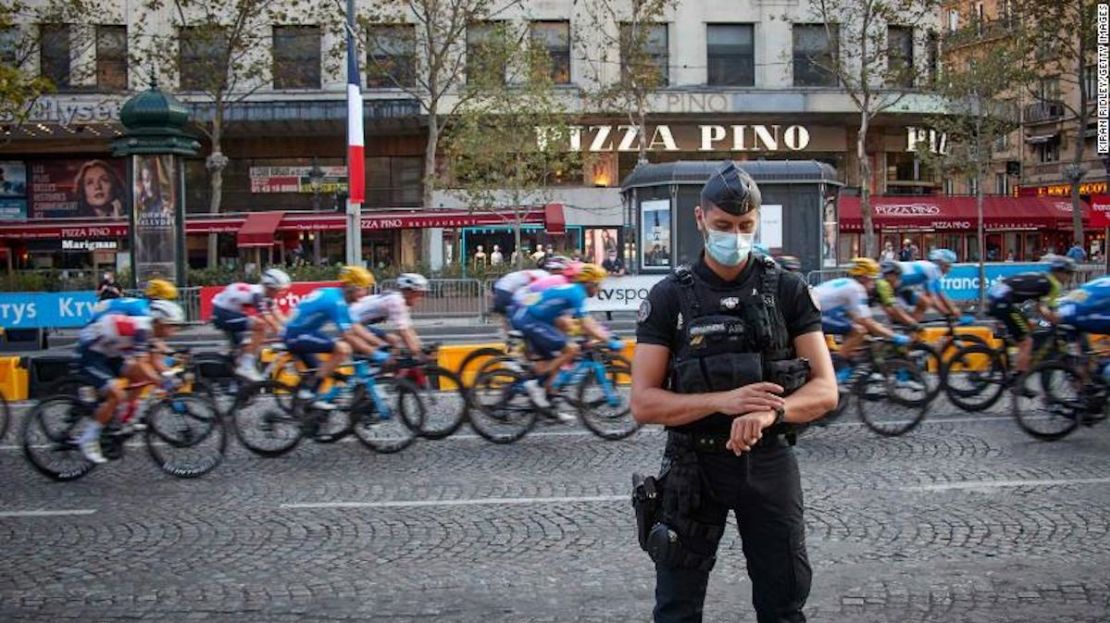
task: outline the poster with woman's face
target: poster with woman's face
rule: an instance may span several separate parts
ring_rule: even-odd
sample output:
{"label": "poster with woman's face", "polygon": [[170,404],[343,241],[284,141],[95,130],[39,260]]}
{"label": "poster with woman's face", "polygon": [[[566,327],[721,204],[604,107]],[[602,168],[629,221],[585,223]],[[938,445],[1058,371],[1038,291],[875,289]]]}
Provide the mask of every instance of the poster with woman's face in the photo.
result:
{"label": "poster with woman's face", "polygon": [[41,219],[82,217],[87,218],[126,219],[129,205],[126,187],[123,181],[126,177],[124,159],[60,159],[39,161],[30,163],[31,181],[29,196],[31,218]]}
{"label": "poster with woman's face", "polygon": [[641,263],[644,268],[671,268],[671,238],[670,215],[670,200],[660,200],[642,201],[641,206]]}
{"label": "poster with woman's face", "polygon": [[132,191],[132,203],[134,211],[135,258],[139,282],[143,282],[155,276],[172,278],[175,273],[176,253],[176,186],[173,182],[176,178],[174,169],[175,159],[168,155],[133,156],[134,185]]}
{"label": "poster with woman's face", "polygon": [[835,195],[826,197],[823,209],[822,252],[822,267],[837,267],[837,249],[839,228],[836,199]]}

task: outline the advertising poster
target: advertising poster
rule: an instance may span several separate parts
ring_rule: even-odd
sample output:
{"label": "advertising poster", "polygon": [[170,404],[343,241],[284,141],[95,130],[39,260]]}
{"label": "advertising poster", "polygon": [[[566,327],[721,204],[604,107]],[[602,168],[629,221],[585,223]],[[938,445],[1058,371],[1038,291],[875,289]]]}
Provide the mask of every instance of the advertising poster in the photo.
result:
{"label": "advertising poster", "polygon": [[322,174],[318,187],[314,189],[311,174],[312,166],[262,166],[264,167],[249,167],[249,173],[252,193],[307,193],[318,192],[326,194],[347,191],[347,166],[325,166],[319,167]]}
{"label": "advertising poster", "polygon": [[134,207],[134,249],[138,283],[142,284],[155,276],[173,280],[175,273],[175,255],[176,207],[177,203],[174,165],[176,160],[170,155],[132,155],[135,181],[132,191],[132,203]]}
{"label": "advertising poster", "polygon": [[27,204],[26,195],[27,191],[26,168],[23,162],[17,161],[0,161],[0,221],[26,220],[27,216]]}
{"label": "advertising poster", "polygon": [[783,248],[783,228],[782,205],[765,205],[760,208],[760,224],[757,230],[757,242],[769,250],[778,250]]}
{"label": "advertising poster", "polygon": [[613,228],[611,229],[590,229],[585,231],[585,254],[584,261],[595,263],[601,265],[607,258],[609,252],[618,252],[618,229]]}
{"label": "advertising poster", "polygon": [[837,267],[837,248],[839,228],[837,207],[835,194],[825,197],[823,209],[822,238],[822,267]]}
{"label": "advertising poster", "polygon": [[660,200],[642,201],[641,206],[641,263],[644,268],[671,268],[671,237],[670,214],[670,200],[664,199]]}
{"label": "advertising poster", "polygon": [[126,177],[125,163],[124,159],[64,159],[39,161],[31,163],[31,186],[28,197],[31,218],[39,219],[60,218],[104,218],[123,219],[127,217],[129,205],[124,181]]}

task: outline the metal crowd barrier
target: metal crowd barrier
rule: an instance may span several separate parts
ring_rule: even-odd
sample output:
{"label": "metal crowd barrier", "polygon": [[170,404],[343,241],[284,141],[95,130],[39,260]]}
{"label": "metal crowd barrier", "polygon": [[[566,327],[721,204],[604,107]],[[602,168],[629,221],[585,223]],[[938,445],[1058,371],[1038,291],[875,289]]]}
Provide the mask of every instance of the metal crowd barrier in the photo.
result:
{"label": "metal crowd barrier", "polygon": [[[477,279],[430,279],[429,290],[424,299],[412,313],[412,318],[443,318],[448,317],[461,318],[485,317],[487,310],[487,297],[481,281]],[[379,282],[379,291],[397,289],[396,280],[391,279]]]}

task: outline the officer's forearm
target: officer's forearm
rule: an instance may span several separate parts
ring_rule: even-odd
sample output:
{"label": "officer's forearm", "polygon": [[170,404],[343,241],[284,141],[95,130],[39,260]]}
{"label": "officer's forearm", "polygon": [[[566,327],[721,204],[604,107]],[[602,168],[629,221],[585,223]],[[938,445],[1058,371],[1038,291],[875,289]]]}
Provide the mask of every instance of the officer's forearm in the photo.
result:
{"label": "officer's forearm", "polygon": [[631,408],[636,421],[642,424],[657,424],[665,426],[678,426],[697,421],[719,411],[716,406],[718,398],[724,394],[720,392],[699,394],[679,394],[659,388],[642,388],[632,394]]}
{"label": "officer's forearm", "polygon": [[792,394],[785,398],[785,421],[792,423],[806,423],[822,417],[836,406],[836,400],[829,398],[837,396],[837,388],[834,378],[817,377],[812,379]]}

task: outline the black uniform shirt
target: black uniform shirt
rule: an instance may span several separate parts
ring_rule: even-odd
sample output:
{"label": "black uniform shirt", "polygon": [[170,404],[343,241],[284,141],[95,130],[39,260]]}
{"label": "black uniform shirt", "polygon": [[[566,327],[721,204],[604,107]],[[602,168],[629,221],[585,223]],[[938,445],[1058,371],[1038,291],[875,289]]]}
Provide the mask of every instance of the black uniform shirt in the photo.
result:
{"label": "black uniform shirt", "polygon": [[[674,354],[678,351],[683,334],[679,325],[681,286],[672,279],[665,279],[654,286],[638,312],[637,342],[665,346]],[[701,257],[692,267],[697,276],[711,288],[698,288],[702,293],[700,303],[703,314],[720,313],[720,299],[726,297],[738,297],[741,305],[764,305],[760,292],[765,266],[753,257],[734,281],[728,282],[715,275]],[[776,302],[784,317],[790,339],[810,332],[821,331],[821,314],[808,287],[800,275],[783,270],[780,276]],[[684,432],[718,430],[723,424],[726,430],[732,419],[718,414],[679,428]]]}

